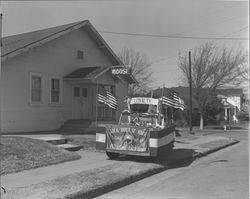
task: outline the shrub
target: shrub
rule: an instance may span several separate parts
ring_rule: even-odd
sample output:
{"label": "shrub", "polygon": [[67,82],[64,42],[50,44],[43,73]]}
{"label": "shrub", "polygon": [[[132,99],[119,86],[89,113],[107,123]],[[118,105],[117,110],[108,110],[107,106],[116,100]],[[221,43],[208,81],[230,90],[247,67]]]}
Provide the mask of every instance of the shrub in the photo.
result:
{"label": "shrub", "polygon": [[248,112],[240,111],[236,116],[239,121],[249,121],[249,113]]}

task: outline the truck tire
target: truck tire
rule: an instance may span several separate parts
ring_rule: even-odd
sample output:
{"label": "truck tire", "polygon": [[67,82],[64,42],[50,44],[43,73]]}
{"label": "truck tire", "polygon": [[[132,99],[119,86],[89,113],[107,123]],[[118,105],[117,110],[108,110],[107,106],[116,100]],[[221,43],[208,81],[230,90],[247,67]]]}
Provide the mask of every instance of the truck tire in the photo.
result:
{"label": "truck tire", "polygon": [[119,153],[108,152],[106,151],[107,156],[111,159],[116,159],[119,155]]}

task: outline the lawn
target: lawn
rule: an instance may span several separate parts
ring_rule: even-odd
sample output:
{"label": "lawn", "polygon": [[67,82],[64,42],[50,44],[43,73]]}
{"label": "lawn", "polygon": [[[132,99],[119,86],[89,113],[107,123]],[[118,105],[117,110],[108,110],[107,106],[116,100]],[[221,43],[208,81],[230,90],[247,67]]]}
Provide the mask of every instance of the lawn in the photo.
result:
{"label": "lawn", "polygon": [[3,175],[10,173],[13,173],[21,171],[35,168],[64,162],[73,160],[80,159],[80,155],[76,153],[72,152],[65,151],[65,150],[55,146],[43,141],[29,138],[10,136],[1,136],[0,145],[0,151],[1,169],[0,174]]}

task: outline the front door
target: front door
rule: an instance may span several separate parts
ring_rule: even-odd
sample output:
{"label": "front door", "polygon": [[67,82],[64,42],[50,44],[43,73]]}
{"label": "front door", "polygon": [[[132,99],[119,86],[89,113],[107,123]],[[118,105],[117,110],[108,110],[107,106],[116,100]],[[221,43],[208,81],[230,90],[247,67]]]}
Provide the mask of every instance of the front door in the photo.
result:
{"label": "front door", "polygon": [[87,86],[73,86],[72,93],[73,97],[72,112],[72,119],[88,119],[89,117],[89,98],[89,90]]}

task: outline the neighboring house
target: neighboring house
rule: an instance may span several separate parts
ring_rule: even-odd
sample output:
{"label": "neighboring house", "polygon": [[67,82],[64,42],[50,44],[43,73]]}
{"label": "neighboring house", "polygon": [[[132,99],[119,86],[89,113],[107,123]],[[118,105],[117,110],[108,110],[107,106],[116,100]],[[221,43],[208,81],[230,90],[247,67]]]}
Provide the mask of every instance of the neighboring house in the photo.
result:
{"label": "neighboring house", "polygon": [[[2,41],[2,52],[1,97],[1,132],[17,132],[44,131],[58,129],[68,120],[75,119],[85,119],[93,121],[97,120],[110,120],[117,121],[124,104],[124,99],[128,92],[128,84],[137,82],[131,74],[119,75],[113,75],[111,71],[112,66],[123,65],[119,59],[88,20],[79,22],[27,33],[5,37]],[[119,108],[116,111],[104,105],[97,102],[97,91],[105,88],[118,97]]]}
{"label": "neighboring house", "polygon": [[221,100],[223,105],[224,111],[224,119],[227,120],[235,120],[236,118],[237,113],[242,109],[243,97],[243,89],[239,88],[240,89],[218,89],[218,96]]}

